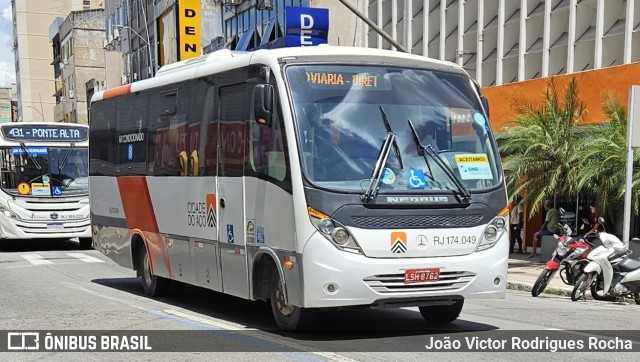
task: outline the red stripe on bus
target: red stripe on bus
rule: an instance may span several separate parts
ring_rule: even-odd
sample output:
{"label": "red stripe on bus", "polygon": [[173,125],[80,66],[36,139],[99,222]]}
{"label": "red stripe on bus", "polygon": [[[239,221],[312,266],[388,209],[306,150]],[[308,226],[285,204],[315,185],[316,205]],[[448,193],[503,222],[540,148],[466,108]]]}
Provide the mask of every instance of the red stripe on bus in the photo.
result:
{"label": "red stripe on bus", "polygon": [[132,84],[127,84],[113,88],[105,90],[103,94],[103,99],[106,99],[123,95],[128,94],[130,93],[131,85]]}
{"label": "red stripe on bus", "polygon": [[145,176],[122,176],[117,178],[119,190],[128,226],[131,229],[139,229],[146,232],[159,232],[147,184]]}
{"label": "red stripe on bus", "polygon": [[156,262],[163,258],[170,278],[173,279],[173,275],[166,250],[164,246],[164,239],[160,234],[145,176],[122,176],[117,178],[118,186],[125,215],[128,228],[132,230],[132,234],[139,234],[143,239],[150,257],[151,267],[153,271]]}

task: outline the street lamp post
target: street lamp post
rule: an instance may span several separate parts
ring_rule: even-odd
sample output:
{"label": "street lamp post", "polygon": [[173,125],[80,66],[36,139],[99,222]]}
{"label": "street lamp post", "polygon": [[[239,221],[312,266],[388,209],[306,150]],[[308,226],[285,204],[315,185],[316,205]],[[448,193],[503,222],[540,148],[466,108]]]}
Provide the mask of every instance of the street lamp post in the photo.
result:
{"label": "street lamp post", "polygon": [[[139,34],[139,33],[129,26],[125,25],[114,25],[114,27],[119,28],[125,29],[125,28],[131,31],[147,45],[149,56],[149,72],[151,75],[153,67],[151,63],[152,59],[151,44],[150,44],[148,39],[146,39]],[[147,32],[148,34],[148,30],[147,28]]]}

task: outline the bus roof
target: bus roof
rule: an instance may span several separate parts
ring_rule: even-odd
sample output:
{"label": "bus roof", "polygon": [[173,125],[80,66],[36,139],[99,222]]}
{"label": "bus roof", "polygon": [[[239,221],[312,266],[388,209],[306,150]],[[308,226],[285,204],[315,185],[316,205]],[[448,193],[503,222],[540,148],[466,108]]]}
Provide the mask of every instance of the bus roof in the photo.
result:
{"label": "bus roof", "polygon": [[129,93],[136,92],[186,80],[254,64],[274,64],[285,58],[308,57],[318,56],[327,57],[333,56],[342,59],[351,57],[358,58],[384,58],[387,62],[391,59],[414,63],[426,68],[445,69],[461,72],[465,72],[460,66],[454,63],[442,61],[417,55],[394,51],[372,48],[321,45],[321,46],[302,47],[267,49],[263,49],[251,52],[241,52],[222,49],[206,55],[174,63],[161,67],[154,77],[98,92],[94,94],[91,100],[93,102]]}

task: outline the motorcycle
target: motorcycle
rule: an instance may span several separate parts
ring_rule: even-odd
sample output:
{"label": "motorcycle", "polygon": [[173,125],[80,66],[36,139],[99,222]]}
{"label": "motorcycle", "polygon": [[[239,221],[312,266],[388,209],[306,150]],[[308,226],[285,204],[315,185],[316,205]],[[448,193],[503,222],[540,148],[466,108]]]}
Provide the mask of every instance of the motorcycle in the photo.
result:
{"label": "motorcycle", "polygon": [[[587,288],[591,291],[592,297],[597,300],[611,300],[617,297],[631,297],[635,299],[636,304],[640,304],[640,260],[628,258],[631,252],[628,248],[628,243],[624,243],[614,235],[602,231],[599,237],[603,245],[593,250],[588,256],[589,263],[584,267],[583,274],[576,283],[571,295],[573,301],[584,299]],[[599,223],[604,226],[604,220],[599,217]],[[633,238],[633,242],[640,242],[639,239]]]}
{"label": "motorcycle", "polygon": [[588,264],[587,255],[592,251],[593,247],[586,239],[576,239],[571,237],[571,230],[566,224],[563,227],[564,232],[562,236],[554,235],[559,241],[556,249],[553,253],[550,260],[545,264],[545,268],[540,274],[533,286],[531,293],[533,297],[537,297],[546,287],[557,271],[560,270],[560,276],[562,281],[568,285],[574,285],[579,278],[583,273],[583,269]]}

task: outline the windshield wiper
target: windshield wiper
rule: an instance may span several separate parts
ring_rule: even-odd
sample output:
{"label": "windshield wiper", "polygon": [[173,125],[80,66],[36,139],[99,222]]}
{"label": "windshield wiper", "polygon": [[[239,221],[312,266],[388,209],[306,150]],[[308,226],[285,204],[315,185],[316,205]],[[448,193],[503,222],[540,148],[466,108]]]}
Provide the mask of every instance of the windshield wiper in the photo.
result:
{"label": "windshield wiper", "polygon": [[365,202],[372,200],[375,196],[379,188],[378,186],[383,173],[383,169],[387,161],[389,153],[394,142],[396,137],[394,133],[388,132],[386,138],[383,143],[378,156],[376,162],[370,181],[368,188],[365,192],[361,197],[362,201]]}
{"label": "windshield wiper", "polygon": [[75,147],[75,143],[71,143],[69,148],[62,161],[58,166],[59,174],[59,176],[61,171],[66,165],[71,152]]}
{"label": "windshield wiper", "polygon": [[[392,130],[390,123],[384,110],[382,106],[380,104],[379,108],[386,130],[389,133],[395,134]],[[393,144],[394,150],[394,151],[399,163],[400,169],[404,169],[400,150],[398,146],[397,141],[394,136]]]}
{"label": "windshield wiper", "polygon": [[422,156],[425,157],[425,161],[431,173],[428,161],[426,159],[426,155],[429,155],[435,162],[444,172],[454,184],[458,190],[461,196],[461,202],[468,203],[471,196],[470,192],[461,182],[453,172],[451,168],[446,164],[442,160],[438,155],[431,145],[424,146],[420,141],[417,133],[413,125],[411,120],[407,120],[414,137],[414,140],[418,146],[421,151]]}
{"label": "windshield wiper", "polygon": [[42,166],[37,162],[30,152],[27,147],[26,147],[24,142],[20,142],[20,145],[23,150],[24,150],[28,157],[28,158],[32,163],[37,170],[40,171],[42,170]]}
{"label": "windshield wiper", "polygon": [[75,180],[72,176],[69,181],[65,183],[62,179],[62,173],[61,175],[62,170],[66,165],[68,161],[70,154],[73,150],[75,148],[75,144],[74,143],[70,143],[70,147],[66,153],[61,163],[59,163],[58,168],[58,173],[59,179],[62,184],[65,188],[68,187],[69,184]]}

